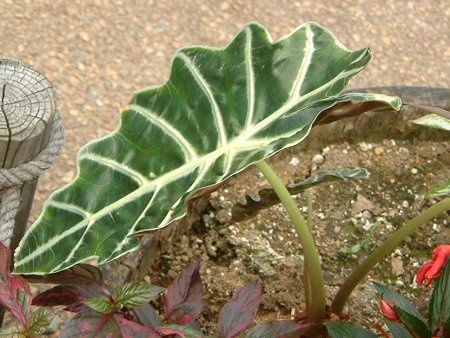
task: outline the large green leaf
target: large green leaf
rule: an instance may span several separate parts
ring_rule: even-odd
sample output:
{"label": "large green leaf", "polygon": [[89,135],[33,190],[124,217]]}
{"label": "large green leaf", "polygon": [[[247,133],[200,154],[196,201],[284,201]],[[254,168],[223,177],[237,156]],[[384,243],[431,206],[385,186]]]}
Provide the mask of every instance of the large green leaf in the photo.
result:
{"label": "large green leaf", "polygon": [[253,23],[246,26],[225,49],[195,47],[180,49],[173,58],[170,79],[163,86],[147,88],[136,93],[129,106],[122,114],[120,127],[110,135],[90,143],[82,148],[78,156],[78,174],[75,180],[52,195],[46,203],[44,211],[22,240],[16,254],[15,273],[47,274],[67,268],[88,258],[97,258],[99,263],[105,263],[137,248],[140,242],[133,235],[160,228],[186,214],[185,202],[191,194],[199,189],[217,184],[257,162],[289,146],[297,144],[307,136],[314,122],[327,123],[339,117],[357,114],[370,109],[400,109],[400,99],[380,95],[352,93],[340,94],[347,82],[370,61],[370,52],[367,48],[355,51],[348,50],[328,31],[313,22],[305,24],[275,44],[262,26]]}

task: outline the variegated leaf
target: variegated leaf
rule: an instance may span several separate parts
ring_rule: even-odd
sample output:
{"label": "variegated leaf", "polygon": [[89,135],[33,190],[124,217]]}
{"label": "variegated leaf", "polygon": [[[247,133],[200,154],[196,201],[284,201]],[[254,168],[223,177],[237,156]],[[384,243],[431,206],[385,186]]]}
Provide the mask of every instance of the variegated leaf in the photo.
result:
{"label": "variegated leaf", "polygon": [[192,47],[179,50],[174,56],[169,80],[163,86],[147,88],[137,92],[126,110],[122,114],[120,127],[110,135],[90,143],[81,149],[78,156],[78,174],[74,181],[53,194],[46,203],[44,211],[23,238],[16,254],[15,272],[26,274],[46,274],[62,270],[89,258],[97,258],[99,263],[105,263],[137,248],[140,242],[134,235],[163,227],[186,214],[185,201],[197,190],[217,184],[251,165],[303,140],[320,114],[325,115],[338,106],[337,115],[349,115],[354,104],[359,114],[364,106],[373,109],[400,108],[400,99],[374,94],[340,94],[350,78],[364,68],[370,59],[370,52],[367,48],[355,51],[348,50],[327,30],[314,23],[305,23],[288,36],[274,43],[265,29],[258,24],[253,23],[246,26],[225,49]]}

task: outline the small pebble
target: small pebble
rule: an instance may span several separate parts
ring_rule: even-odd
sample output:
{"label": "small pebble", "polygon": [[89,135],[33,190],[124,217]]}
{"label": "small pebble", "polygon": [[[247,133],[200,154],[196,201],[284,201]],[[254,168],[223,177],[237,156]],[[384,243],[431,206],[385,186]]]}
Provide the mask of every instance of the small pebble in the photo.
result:
{"label": "small pebble", "polygon": [[375,155],[379,156],[383,154],[384,153],[384,149],[381,147],[376,147],[374,150]]}
{"label": "small pebble", "polygon": [[396,280],[395,284],[396,284],[397,287],[404,287],[405,284],[404,283],[402,280]]}
{"label": "small pebble", "polygon": [[292,166],[296,166],[299,165],[300,161],[299,160],[297,157],[293,157],[290,161],[289,164],[294,165]]}
{"label": "small pebble", "polygon": [[312,159],[312,163],[317,165],[320,164],[324,163],[324,157],[320,154],[316,154]]}
{"label": "small pebble", "polygon": [[358,145],[362,151],[367,151],[372,149],[373,147],[373,145],[369,143],[362,142],[358,144]]}
{"label": "small pebble", "polygon": [[411,173],[415,175],[416,174],[418,173],[418,169],[416,168],[412,168],[411,171]]}

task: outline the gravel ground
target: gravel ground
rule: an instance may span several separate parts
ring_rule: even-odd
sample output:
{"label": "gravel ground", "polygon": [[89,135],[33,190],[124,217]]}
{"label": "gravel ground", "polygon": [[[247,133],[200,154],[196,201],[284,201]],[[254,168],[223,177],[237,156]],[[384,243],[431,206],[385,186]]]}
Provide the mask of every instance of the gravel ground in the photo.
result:
{"label": "gravel ground", "polygon": [[90,1],[70,0],[0,0],[0,55],[15,58],[30,64],[45,74],[54,86],[61,115],[65,123],[67,140],[64,151],[56,163],[40,180],[30,222],[37,218],[43,203],[50,193],[72,179],[76,172],[76,154],[79,148],[87,142],[106,134],[117,126],[120,108],[126,104],[136,89],[163,83],[167,78],[173,53],[180,47],[196,44],[224,47],[243,25],[251,21],[258,21],[268,29],[275,40],[289,33],[296,27],[306,21],[315,21],[331,30],[347,47],[354,49],[370,45],[374,56],[370,66],[350,82],[350,88],[374,86],[405,85],[449,87],[450,69],[450,7],[447,0],[420,0],[414,1],[398,0],[286,1],[251,0],[247,1],[193,1],[94,0]]}
{"label": "gravel ground", "polygon": [[0,0],[0,55],[16,58],[32,65],[47,76],[55,88],[61,114],[65,122],[67,139],[65,149],[56,164],[41,178],[31,219],[36,219],[43,202],[51,192],[74,177],[76,152],[86,142],[103,135],[114,129],[118,123],[120,107],[126,104],[135,90],[147,86],[160,84],[166,80],[172,56],[177,49],[186,45],[199,44],[221,47],[226,45],[243,25],[251,21],[258,21],[268,28],[274,39],[278,39],[306,21],[315,21],[330,29],[347,47],[356,49],[367,45],[371,46],[374,57],[368,68],[350,82],[353,88],[368,86],[409,85],[449,87],[450,36],[449,32],[450,8],[445,0],[427,1],[380,0],[338,1],[253,1],[186,1],[176,0],[166,1],[52,0],[24,1]]}

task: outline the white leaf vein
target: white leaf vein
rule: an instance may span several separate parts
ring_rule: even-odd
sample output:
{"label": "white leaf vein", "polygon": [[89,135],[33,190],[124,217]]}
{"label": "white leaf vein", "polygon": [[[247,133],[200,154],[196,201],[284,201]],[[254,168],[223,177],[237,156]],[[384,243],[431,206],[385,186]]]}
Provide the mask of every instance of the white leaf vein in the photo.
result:
{"label": "white leaf vein", "polygon": [[216,126],[218,133],[219,141],[218,147],[224,146],[227,142],[227,139],[225,127],[221,111],[215,99],[211,89],[208,84],[199,70],[192,61],[186,54],[180,52],[177,55],[185,64],[187,68],[193,76],[196,82],[205,94],[211,106],[213,116]]}

